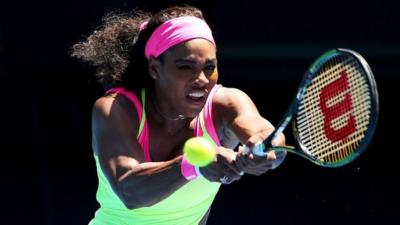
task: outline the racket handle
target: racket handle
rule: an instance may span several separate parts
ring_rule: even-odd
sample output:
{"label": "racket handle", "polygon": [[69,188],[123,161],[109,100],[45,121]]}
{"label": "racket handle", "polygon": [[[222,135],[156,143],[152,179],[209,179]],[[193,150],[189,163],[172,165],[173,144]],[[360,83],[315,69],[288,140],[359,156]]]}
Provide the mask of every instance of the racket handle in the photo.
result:
{"label": "racket handle", "polygon": [[[276,161],[275,159],[273,163],[272,161],[272,167],[270,168],[274,169],[278,167],[283,161],[286,155],[285,151],[295,152],[295,148],[291,146],[281,146],[269,148],[267,151],[264,143],[258,143],[252,148],[251,149],[245,145],[243,147],[243,153],[246,155],[251,153],[255,155],[260,157],[264,157],[267,156],[268,152],[272,150],[275,151],[279,151],[276,153]],[[244,174],[243,171],[241,175]]]}
{"label": "racket handle", "polygon": [[255,155],[260,156],[265,156],[269,153],[265,150],[265,146],[263,142],[257,144],[250,149],[248,146],[244,145],[243,148],[243,153],[246,155],[252,153]]}
{"label": "racket handle", "polygon": [[289,145],[281,146],[276,146],[268,147],[268,150],[266,150],[266,147],[264,143],[258,143],[260,144],[256,144],[251,150],[248,146],[244,145],[243,148],[243,153],[246,155],[252,153],[255,155],[260,156],[265,156],[267,155],[269,151],[273,150],[274,151],[284,151],[298,154],[298,152],[294,146],[287,146]]}

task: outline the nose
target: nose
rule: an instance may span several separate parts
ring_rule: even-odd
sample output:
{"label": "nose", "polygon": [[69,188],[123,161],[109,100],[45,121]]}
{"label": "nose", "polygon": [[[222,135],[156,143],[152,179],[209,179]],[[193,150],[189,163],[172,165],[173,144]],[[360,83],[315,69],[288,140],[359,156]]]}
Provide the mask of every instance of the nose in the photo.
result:
{"label": "nose", "polygon": [[197,77],[195,81],[195,83],[199,85],[199,86],[203,86],[209,84],[210,80],[209,82],[209,79],[204,72],[205,71],[201,71]]}

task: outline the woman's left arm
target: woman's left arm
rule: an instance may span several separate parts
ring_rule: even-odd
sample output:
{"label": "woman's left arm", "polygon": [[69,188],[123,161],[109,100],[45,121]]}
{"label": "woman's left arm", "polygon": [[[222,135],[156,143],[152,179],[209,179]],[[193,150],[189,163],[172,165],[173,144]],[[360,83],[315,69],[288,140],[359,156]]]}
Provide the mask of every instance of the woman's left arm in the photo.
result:
{"label": "woman's left arm", "polygon": [[[233,88],[222,88],[216,93],[213,104],[214,103],[218,124],[223,124],[224,128],[233,131],[233,132],[242,144],[244,144],[250,148],[256,144],[264,140],[271,134],[274,129],[273,125],[267,120],[261,116],[251,98],[241,90]],[[278,152],[270,151],[266,157],[260,157],[252,154],[244,155],[242,149],[240,146],[236,159],[236,163],[239,168],[246,173],[256,175],[260,175],[264,173],[269,169],[273,169],[280,165],[286,154],[285,152]],[[272,144],[275,146],[285,145],[285,138],[283,134],[281,134],[273,140]]]}

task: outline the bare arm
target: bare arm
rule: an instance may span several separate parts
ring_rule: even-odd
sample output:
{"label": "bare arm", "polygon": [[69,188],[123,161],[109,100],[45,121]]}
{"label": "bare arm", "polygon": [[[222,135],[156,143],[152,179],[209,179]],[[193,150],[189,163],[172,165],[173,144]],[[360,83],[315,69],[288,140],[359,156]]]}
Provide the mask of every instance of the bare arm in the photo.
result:
{"label": "bare arm", "polygon": [[130,209],[148,206],[155,204],[169,196],[186,183],[186,179],[181,175],[180,168],[181,156],[165,162],[144,162],[144,158],[143,151],[136,138],[139,123],[137,113],[133,108],[129,108],[123,97],[102,97],[94,104],[92,119],[93,141],[93,145],[95,152],[98,156],[101,167],[112,187],[114,191],[125,205]]}
{"label": "bare arm", "polygon": [[[245,144],[250,147],[257,143],[258,143],[265,139],[271,134],[274,129],[272,124],[260,115],[253,101],[243,92],[237,89],[229,88],[224,88],[216,99],[216,106],[218,106],[218,114],[226,128],[232,130],[241,143]],[[267,157],[256,157],[251,154],[248,156],[242,155],[240,151],[237,158],[238,165],[246,172],[257,175],[264,173],[268,169],[272,168],[274,163],[277,164],[277,159],[281,160],[283,156],[279,155],[279,157],[276,156],[274,152],[270,152]],[[285,138],[283,134],[281,134],[273,141],[273,145],[285,145]]]}
{"label": "bare arm", "polygon": [[[253,136],[259,136],[259,140],[264,140],[274,129],[273,125],[267,120],[261,116],[252,100],[245,93],[238,89],[230,88],[224,88],[216,96],[215,101],[218,112],[218,116],[228,129],[231,129],[235,134],[241,143],[248,144],[257,138]],[[279,135],[274,141],[274,145],[278,145],[283,144],[285,139],[283,135]]]}

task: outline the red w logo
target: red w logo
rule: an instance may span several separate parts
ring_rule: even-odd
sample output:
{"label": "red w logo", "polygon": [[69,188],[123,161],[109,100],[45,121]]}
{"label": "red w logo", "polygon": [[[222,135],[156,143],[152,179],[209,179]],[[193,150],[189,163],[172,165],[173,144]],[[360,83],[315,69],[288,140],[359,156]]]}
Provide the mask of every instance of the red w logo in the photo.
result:
{"label": "red w logo", "polygon": [[349,86],[348,81],[348,75],[346,70],[340,71],[340,78],[322,88],[320,95],[320,108],[324,116],[324,131],[327,138],[334,142],[340,141],[345,139],[349,136],[356,131],[356,121],[354,115],[350,113],[345,126],[343,126],[338,129],[332,128],[331,121],[352,110],[352,101],[351,96],[349,92],[345,93],[344,99],[330,106],[327,105],[327,101],[333,97],[347,90]]}

